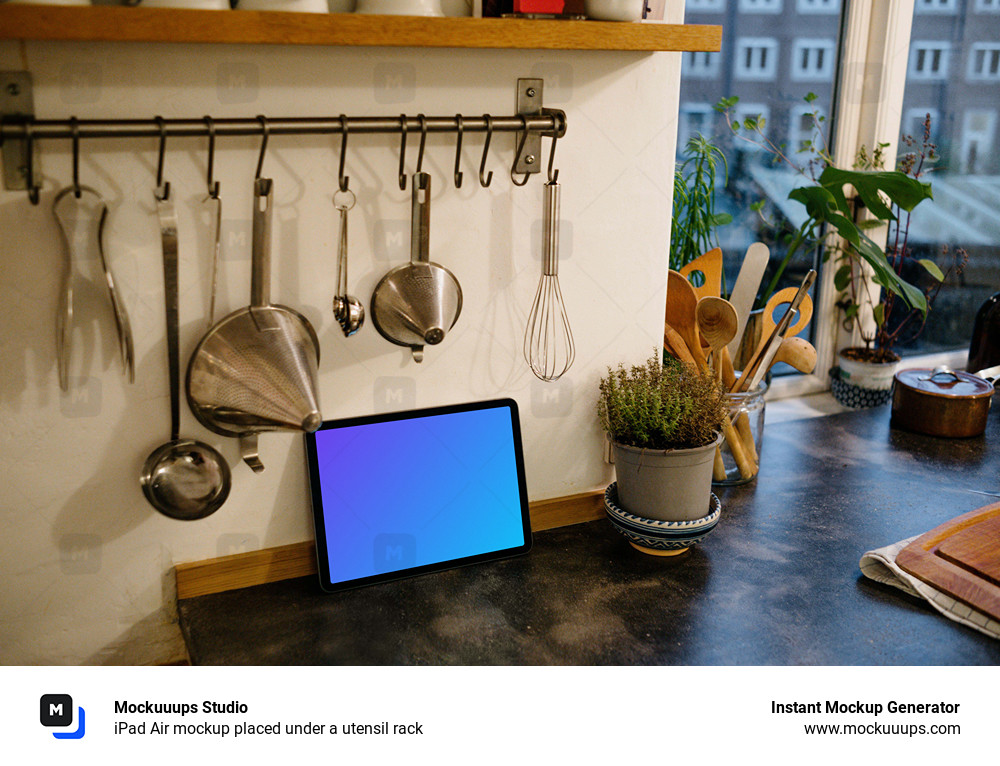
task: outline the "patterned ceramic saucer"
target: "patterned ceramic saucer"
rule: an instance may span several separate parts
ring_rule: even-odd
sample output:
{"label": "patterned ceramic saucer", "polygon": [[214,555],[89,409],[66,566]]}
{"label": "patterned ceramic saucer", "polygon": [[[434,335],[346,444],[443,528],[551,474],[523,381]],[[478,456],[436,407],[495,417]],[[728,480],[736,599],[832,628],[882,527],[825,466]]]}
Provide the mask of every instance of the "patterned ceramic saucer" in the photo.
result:
{"label": "patterned ceramic saucer", "polygon": [[718,497],[711,493],[708,514],[698,519],[686,521],[664,521],[645,518],[629,513],[618,505],[617,486],[615,481],[607,487],[605,494],[605,505],[606,515],[616,529],[627,538],[632,546],[645,553],[662,556],[677,555],[684,552],[690,547],[702,541],[716,526],[721,515],[721,504]]}

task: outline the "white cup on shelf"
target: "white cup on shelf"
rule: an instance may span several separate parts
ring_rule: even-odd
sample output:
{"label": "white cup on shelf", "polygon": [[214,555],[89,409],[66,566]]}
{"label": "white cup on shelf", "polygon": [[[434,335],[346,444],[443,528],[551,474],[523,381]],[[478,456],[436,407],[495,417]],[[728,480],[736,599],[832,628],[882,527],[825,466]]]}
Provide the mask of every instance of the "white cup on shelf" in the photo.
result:
{"label": "white cup on shelf", "polygon": [[356,13],[363,14],[390,15],[430,16],[444,16],[441,0],[357,0]]}
{"label": "white cup on shelf", "polygon": [[306,13],[329,13],[327,0],[238,0],[235,10],[270,11],[282,11]]}

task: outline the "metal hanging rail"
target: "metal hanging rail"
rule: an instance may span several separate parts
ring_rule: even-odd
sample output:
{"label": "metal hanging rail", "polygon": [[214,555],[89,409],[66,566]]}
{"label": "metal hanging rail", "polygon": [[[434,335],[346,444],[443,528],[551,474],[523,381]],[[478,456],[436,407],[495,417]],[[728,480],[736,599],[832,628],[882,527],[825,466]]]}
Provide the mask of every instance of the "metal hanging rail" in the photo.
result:
{"label": "metal hanging rail", "polygon": [[269,117],[265,115],[236,118],[226,117],[126,119],[35,119],[29,74],[25,72],[5,72],[0,79],[6,85],[0,97],[0,145],[3,149],[4,186],[13,190],[26,190],[32,202],[37,204],[39,198],[37,146],[41,140],[69,140],[73,142],[74,164],[77,168],[81,140],[94,139],[154,138],[160,141],[161,165],[164,141],[168,138],[189,137],[207,137],[210,142],[210,166],[216,137],[260,136],[262,141],[257,175],[269,137],[284,135],[342,135],[341,164],[348,134],[397,134],[401,135],[399,188],[405,188],[404,164],[407,135],[419,136],[418,170],[423,157],[425,137],[429,133],[456,133],[455,183],[460,187],[462,174],[459,169],[462,136],[466,133],[486,133],[479,176],[483,187],[490,184],[483,174],[492,135],[498,132],[516,132],[516,151],[510,174],[513,184],[520,186],[541,169],[540,153],[542,136],[553,138],[550,163],[555,141],[566,133],[566,116],[563,110],[545,108],[542,103],[543,80],[536,78],[522,78],[517,81],[517,114],[508,116],[454,114],[446,116],[406,115],[375,117]]}
{"label": "metal hanging rail", "polygon": [[137,120],[133,119],[103,120],[83,119],[7,121],[0,125],[0,146],[7,141],[51,139],[97,139],[183,137],[209,137],[212,124],[215,136],[262,136],[266,130],[271,135],[319,135],[344,133],[359,134],[422,132],[425,124],[427,133],[458,133],[460,129],[465,133],[486,132],[491,122],[493,132],[520,132],[526,130],[548,136],[562,137],[566,129],[566,114],[560,110],[546,110],[545,114],[538,116],[501,116],[481,115],[369,117],[294,117],[273,118],[264,116],[250,118],[195,118]]}

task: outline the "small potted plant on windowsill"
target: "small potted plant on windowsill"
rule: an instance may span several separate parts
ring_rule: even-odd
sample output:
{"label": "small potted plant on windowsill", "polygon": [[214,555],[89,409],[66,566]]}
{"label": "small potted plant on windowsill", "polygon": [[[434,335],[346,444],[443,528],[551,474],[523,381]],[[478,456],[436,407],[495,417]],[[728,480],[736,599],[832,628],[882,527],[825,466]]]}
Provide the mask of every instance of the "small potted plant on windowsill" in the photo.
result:
{"label": "small potted plant on windowsill", "polygon": [[[838,267],[834,278],[846,329],[857,330],[865,346],[841,350],[841,365],[832,369],[831,391],[841,402],[853,407],[873,406],[887,402],[898,357],[892,349],[906,327],[923,327],[930,305],[946,275],[933,260],[914,257],[907,243],[912,212],[923,200],[932,198],[931,184],[924,181],[925,164],[935,159],[928,116],[921,144],[906,136],[903,142],[912,149],[900,159],[898,170],[887,171],[881,166],[884,144],[870,152],[862,148],[852,169],[838,169],[823,143],[809,139],[800,149],[809,158],[799,165],[787,156],[785,149],[765,137],[763,117],[729,122],[735,135],[770,154],[776,164],[784,164],[801,174],[807,182],[793,189],[787,197],[805,206],[806,218],[791,234],[791,244],[761,300],[765,302],[791,259],[803,248],[825,243],[824,260],[834,259]],[[888,225],[889,232],[886,246],[876,244],[865,231]],[[727,115],[739,99],[727,98],[715,107]],[[932,284],[923,290],[911,282],[922,271]],[[816,136],[821,136],[822,117],[814,110],[812,117]],[[804,98],[809,105],[817,98],[811,93]]]}
{"label": "small potted plant on windowsill", "polygon": [[699,373],[672,360],[664,365],[655,354],[642,365],[613,369],[600,381],[598,411],[601,424],[611,440],[616,471],[618,504],[629,513],[647,519],[684,522],[703,518],[710,510],[712,472],[716,446],[720,443],[722,423],[728,412],[724,392],[713,376]]}

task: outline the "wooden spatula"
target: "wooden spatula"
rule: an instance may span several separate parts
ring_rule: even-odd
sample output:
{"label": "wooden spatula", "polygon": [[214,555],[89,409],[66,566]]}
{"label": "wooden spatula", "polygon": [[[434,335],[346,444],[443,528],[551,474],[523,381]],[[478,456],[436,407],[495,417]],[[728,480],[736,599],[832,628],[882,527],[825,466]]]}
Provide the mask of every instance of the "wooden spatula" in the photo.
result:
{"label": "wooden spatula", "polygon": [[692,274],[699,271],[703,277],[702,285],[698,286],[692,285],[697,298],[709,296],[719,297],[721,293],[721,284],[723,265],[723,255],[720,248],[715,248],[698,257],[680,269],[679,273],[687,279],[690,284]]}

